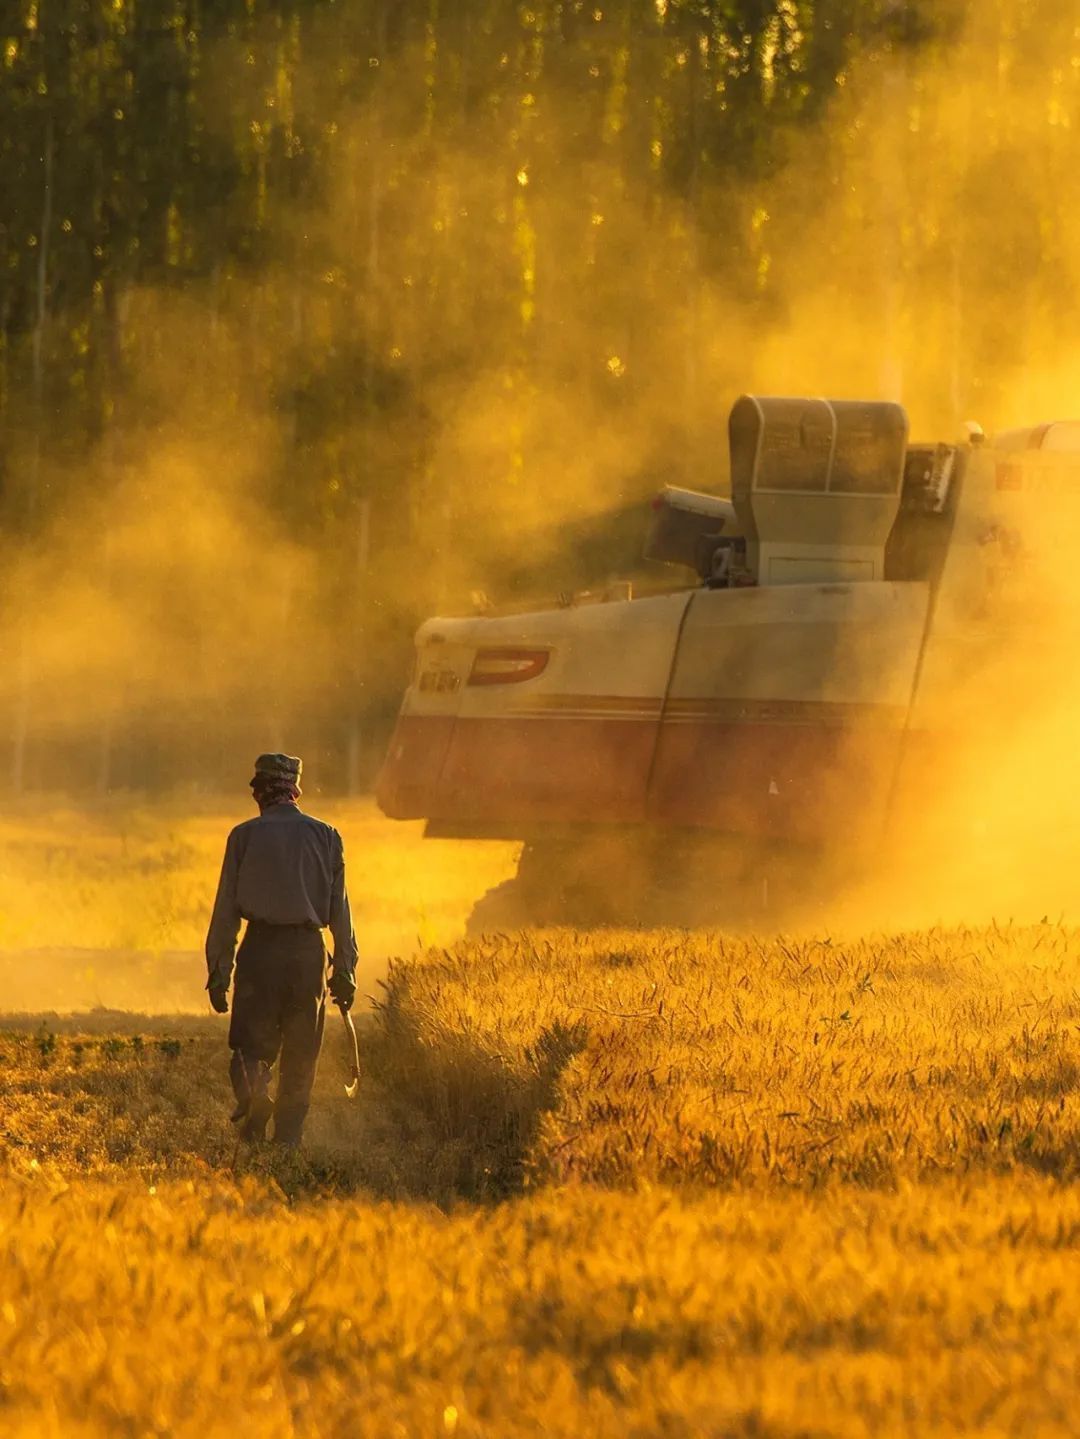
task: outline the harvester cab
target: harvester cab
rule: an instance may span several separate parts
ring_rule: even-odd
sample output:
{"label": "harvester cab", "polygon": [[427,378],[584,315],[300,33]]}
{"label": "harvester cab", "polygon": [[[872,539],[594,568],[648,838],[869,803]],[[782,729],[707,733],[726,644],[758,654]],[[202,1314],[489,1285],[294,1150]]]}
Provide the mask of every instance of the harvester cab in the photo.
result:
{"label": "harvester cab", "polygon": [[956,687],[969,689],[994,652],[1005,598],[1032,579],[1036,530],[1080,528],[1080,425],[1059,425],[956,444],[909,445],[907,414],[896,404],[743,396],[730,415],[731,496],[668,488],[655,501],[645,557],[692,569],[698,581],[635,597],[618,590],[606,602],[556,605],[531,612],[427,620],[417,635],[417,664],[378,783],[378,802],[390,817],[426,819],[429,834],[522,839],[522,873],[538,853],[567,859],[598,833],[642,837],[651,852],[676,853],[687,835],[728,836],[747,847],[846,845],[852,852],[878,843],[904,785],[916,794],[940,772]]}

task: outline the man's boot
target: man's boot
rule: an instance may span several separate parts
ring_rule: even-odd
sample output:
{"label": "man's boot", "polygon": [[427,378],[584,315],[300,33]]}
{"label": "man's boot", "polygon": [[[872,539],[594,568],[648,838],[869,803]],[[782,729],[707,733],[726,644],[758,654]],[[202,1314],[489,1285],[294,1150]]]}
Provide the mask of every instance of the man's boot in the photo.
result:
{"label": "man's boot", "polygon": [[273,1112],[273,1103],[268,1094],[254,1096],[249,1113],[240,1130],[240,1137],[249,1142],[262,1142],[266,1136],[266,1129]]}
{"label": "man's boot", "polygon": [[268,1094],[272,1067],[263,1062],[247,1059],[244,1064],[248,1088],[248,1102],[242,1113],[237,1114],[242,1121],[239,1132],[241,1139],[250,1142],[258,1142],[264,1139],[267,1125],[273,1113],[273,1102]]}
{"label": "man's boot", "polygon": [[230,1115],[230,1122],[235,1124],[245,1119],[249,1110],[251,1098],[251,1090],[247,1074],[247,1065],[241,1052],[234,1049],[231,1056],[229,1072],[236,1103],[233,1111]]}

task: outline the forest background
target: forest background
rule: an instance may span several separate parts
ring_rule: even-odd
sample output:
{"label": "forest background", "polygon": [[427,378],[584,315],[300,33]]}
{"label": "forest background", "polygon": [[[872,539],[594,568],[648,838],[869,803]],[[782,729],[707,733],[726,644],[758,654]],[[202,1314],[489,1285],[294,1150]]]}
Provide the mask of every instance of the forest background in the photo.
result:
{"label": "forest background", "polygon": [[410,630],[426,613],[469,605],[471,591],[521,600],[635,572],[645,500],[663,482],[724,489],[727,407],[743,389],[903,398],[921,437],[951,439],[970,415],[989,427],[1070,415],[1080,288],[1075,134],[1080,115],[1080,4],[1048,0],[352,0],[0,0],[0,759],[9,793],[235,784],[238,759],[273,745],[303,751],[316,789],[357,791],[368,783],[408,668]]}

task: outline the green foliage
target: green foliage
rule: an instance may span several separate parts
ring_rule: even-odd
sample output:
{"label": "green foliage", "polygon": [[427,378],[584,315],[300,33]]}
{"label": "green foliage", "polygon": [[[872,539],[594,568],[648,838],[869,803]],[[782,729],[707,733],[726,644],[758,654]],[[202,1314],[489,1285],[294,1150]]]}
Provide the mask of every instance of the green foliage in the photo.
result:
{"label": "green foliage", "polygon": [[[620,187],[682,195],[696,205],[733,170],[761,176],[783,152],[783,130],[820,112],[849,56],[875,27],[874,5],[854,3],[643,4],[620,0],[602,8],[541,0],[533,7],[493,6],[474,0],[443,13],[425,0],[355,0],[350,4],[218,0],[194,10],[175,1],[40,4],[26,2],[2,37],[0,187],[7,198],[0,270],[0,397],[13,435],[24,429],[30,346],[43,319],[48,414],[60,414],[64,446],[74,447],[148,399],[136,394],[140,341],[124,299],[135,289],[163,285],[198,293],[212,323],[227,308],[230,286],[287,269],[290,294],[255,293],[251,317],[263,347],[285,346],[291,362],[277,402],[296,416],[296,463],[309,472],[299,508],[306,518],[333,519],[356,493],[387,493],[405,460],[410,487],[419,485],[426,456],[385,452],[385,431],[423,426],[428,384],[474,353],[479,322],[489,365],[511,372],[540,362],[533,339],[521,334],[523,225],[544,249],[544,263],[569,269],[599,336],[620,330],[626,301],[617,296],[625,239],[570,256],[556,169],[565,158],[589,173],[581,222]],[[731,225],[700,237],[728,284],[738,285],[741,259]],[[554,275],[548,295],[531,298],[537,327],[557,323],[563,285]],[[515,176],[523,166],[542,193],[515,219]],[[353,320],[329,351],[321,341],[326,317],[345,306]],[[478,184],[466,161],[470,151],[505,175],[504,187]],[[344,269],[332,228],[344,222],[358,245]],[[424,334],[449,323],[451,330],[423,360]],[[413,340],[404,370],[387,329]],[[24,525],[17,485],[6,506],[8,524]],[[294,482],[279,497],[288,510],[297,505]],[[410,309],[405,326],[390,310]]]}
{"label": "green foliage", "polygon": [[35,1042],[39,1054],[43,1063],[47,1062],[56,1050],[56,1035],[43,1023],[36,1036]]}

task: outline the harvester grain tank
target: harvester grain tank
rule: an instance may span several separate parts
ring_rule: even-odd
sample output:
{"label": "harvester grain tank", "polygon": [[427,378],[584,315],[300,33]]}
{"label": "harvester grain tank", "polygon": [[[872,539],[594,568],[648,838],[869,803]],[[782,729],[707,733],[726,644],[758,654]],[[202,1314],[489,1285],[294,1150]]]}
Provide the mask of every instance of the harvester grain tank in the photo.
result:
{"label": "harvester grain tank", "polygon": [[1012,582],[1029,568],[1032,495],[1054,492],[1073,515],[1080,497],[1080,424],[1052,425],[959,444],[910,445],[906,412],[896,404],[744,396],[729,416],[731,499],[671,487],[657,498],[646,556],[696,570],[699,582],[658,594],[565,604],[531,613],[431,619],[417,632],[415,669],[378,782],[378,802],[391,818],[426,820],[430,835],[514,838],[524,841],[517,891],[544,918],[582,918],[596,909],[593,877],[615,865],[629,878],[601,908],[603,918],[641,919],[658,875],[676,869],[718,876],[716,856],[725,850],[759,866],[763,856],[830,851],[856,855],[879,843],[904,795],[934,781],[940,735],[957,725],[956,695],[992,663]]}

